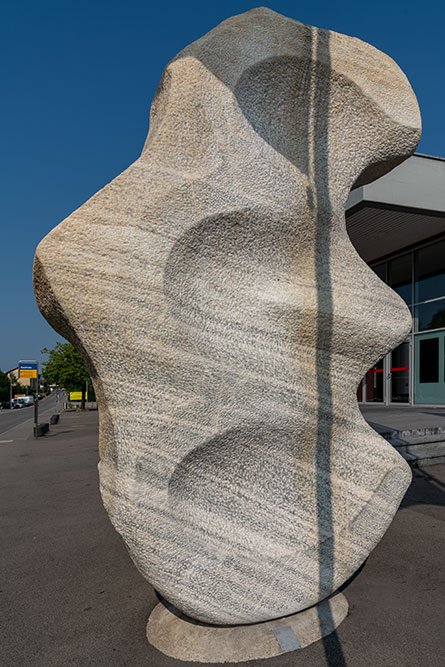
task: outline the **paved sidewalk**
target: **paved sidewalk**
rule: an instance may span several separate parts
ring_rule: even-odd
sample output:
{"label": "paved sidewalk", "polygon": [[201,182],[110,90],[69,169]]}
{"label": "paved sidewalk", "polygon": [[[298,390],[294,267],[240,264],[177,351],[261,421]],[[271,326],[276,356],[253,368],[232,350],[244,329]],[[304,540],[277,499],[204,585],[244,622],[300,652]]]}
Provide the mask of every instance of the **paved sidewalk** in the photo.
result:
{"label": "paved sidewalk", "polygon": [[445,463],[445,408],[425,408],[410,406],[386,406],[375,404],[360,405],[361,412],[372,428],[391,443],[407,461],[414,465],[427,465],[441,463]]}
{"label": "paved sidewalk", "polygon": [[426,408],[411,406],[386,406],[375,404],[360,405],[361,411],[366,420],[376,425],[376,430],[380,429],[386,431],[390,430],[405,431],[412,431],[427,430],[431,432],[440,432],[445,433],[445,408],[437,407]]}
{"label": "paved sidewalk", "polygon": [[[36,441],[18,428],[9,432],[10,443],[0,444],[0,538],[1,567],[0,620],[0,664],[4,667],[196,667],[198,663],[183,663],[164,656],[148,644],[145,638],[146,621],[157,600],[151,586],[143,580],[133,564],[121,539],[111,526],[99,497],[97,473],[97,412],[64,413],[58,425],[52,427],[49,435]],[[248,667],[445,667],[443,646],[445,566],[445,464],[414,470],[414,481],[390,528],[361,571],[344,591],[350,605],[350,613],[334,635],[307,648],[265,661],[253,661],[237,664]]]}

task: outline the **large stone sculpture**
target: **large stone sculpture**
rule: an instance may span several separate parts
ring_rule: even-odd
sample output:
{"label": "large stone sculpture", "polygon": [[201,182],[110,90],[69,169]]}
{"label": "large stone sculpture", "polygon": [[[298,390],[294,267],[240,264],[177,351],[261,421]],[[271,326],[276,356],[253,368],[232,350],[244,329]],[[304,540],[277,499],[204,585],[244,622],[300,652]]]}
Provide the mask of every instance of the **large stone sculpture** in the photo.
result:
{"label": "large stone sculpture", "polygon": [[180,53],[165,69],[152,107],[149,134],[140,159],[51,232],[36,249],[34,281],[39,308],[54,328],[82,351],[94,382],[100,406],[100,481],[103,503],[140,571],[168,601],[193,618],[212,624],[248,624],[296,613],[331,595],[358,568],[386,531],[410,480],[410,470],[399,454],[364,422],[357,407],[356,386],[367,369],[405,338],[412,322],[407,307],[357,255],[345,231],[344,206],[351,188],[381,176],[413,152],[421,134],[417,102],[405,76],[390,58],[360,40],[308,26],[262,8],[228,19]]}

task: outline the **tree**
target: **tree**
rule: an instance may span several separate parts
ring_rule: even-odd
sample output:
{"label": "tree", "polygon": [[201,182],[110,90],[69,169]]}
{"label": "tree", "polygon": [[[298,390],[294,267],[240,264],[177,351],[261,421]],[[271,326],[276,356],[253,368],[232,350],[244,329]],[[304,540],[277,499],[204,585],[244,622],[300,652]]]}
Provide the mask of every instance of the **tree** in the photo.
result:
{"label": "tree", "polygon": [[34,393],[32,389],[28,387],[21,385],[17,379],[14,375],[10,379],[7,374],[0,371],[0,401],[5,401],[9,400],[10,394],[10,384],[12,384],[12,395],[30,393]]}
{"label": "tree", "polygon": [[51,384],[55,384],[69,391],[82,391],[81,409],[85,409],[85,386],[89,379],[89,375],[82,357],[71,344],[57,342],[54,348],[50,350],[46,348],[41,350],[41,354],[49,354],[48,359],[42,368],[42,374],[46,381]]}
{"label": "tree", "polygon": [[6,373],[0,372],[0,400],[3,401],[9,400],[10,390],[10,380]]}

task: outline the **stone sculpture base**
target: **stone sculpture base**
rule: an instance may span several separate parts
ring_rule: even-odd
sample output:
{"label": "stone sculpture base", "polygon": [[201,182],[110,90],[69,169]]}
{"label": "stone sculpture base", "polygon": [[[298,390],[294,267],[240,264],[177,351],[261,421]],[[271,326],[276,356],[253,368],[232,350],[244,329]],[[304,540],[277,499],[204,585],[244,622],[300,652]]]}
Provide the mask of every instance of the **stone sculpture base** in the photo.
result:
{"label": "stone sculpture base", "polygon": [[346,617],[348,610],[348,603],[343,593],[337,593],[315,606],[287,617],[256,624],[232,626],[215,626],[198,622],[184,615],[166,602],[160,602],[151,613],[147,626],[147,637],[149,642],[161,652],[177,660],[211,663],[236,662],[273,657],[311,644],[334,631]]}

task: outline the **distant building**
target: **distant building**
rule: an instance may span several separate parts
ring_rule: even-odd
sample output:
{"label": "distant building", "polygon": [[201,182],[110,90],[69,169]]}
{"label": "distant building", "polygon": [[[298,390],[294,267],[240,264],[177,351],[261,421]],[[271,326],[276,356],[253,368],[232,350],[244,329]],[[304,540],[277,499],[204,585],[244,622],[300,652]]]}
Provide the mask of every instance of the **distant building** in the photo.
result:
{"label": "distant building", "polygon": [[23,386],[27,387],[36,388],[37,386],[37,380],[33,378],[26,378],[22,377],[20,378],[18,377],[19,373],[19,368],[17,367],[10,370],[5,373],[10,379],[12,375],[14,377],[15,377],[19,383]]}
{"label": "distant building", "polygon": [[391,286],[406,302],[412,312],[412,331],[404,342],[368,371],[358,390],[358,401],[387,404],[445,405],[445,159],[416,154],[386,175],[375,182],[352,191],[346,206],[347,229],[351,240],[357,251],[381,279]]}

